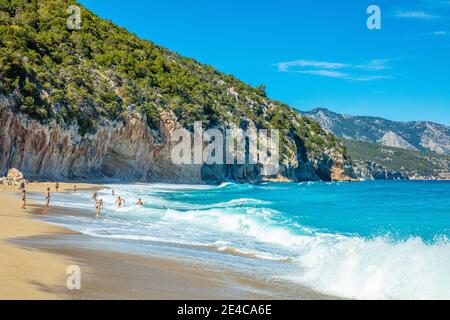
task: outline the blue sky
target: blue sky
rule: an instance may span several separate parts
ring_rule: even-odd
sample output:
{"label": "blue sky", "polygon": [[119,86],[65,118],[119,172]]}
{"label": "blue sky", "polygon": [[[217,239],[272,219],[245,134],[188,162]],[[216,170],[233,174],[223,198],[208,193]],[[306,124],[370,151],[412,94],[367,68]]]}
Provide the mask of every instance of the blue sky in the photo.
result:
{"label": "blue sky", "polygon": [[[450,0],[371,1],[359,0],[313,1],[291,0],[198,0],[194,1],[174,0],[81,0],[80,2],[98,15],[126,28],[139,36],[228,73],[252,85],[265,84],[269,96],[302,110],[307,110],[317,107],[325,107],[337,112],[350,114],[379,116],[394,120],[429,120],[450,125]],[[366,10],[371,3],[381,7],[382,30],[369,30],[366,26],[367,15]]]}

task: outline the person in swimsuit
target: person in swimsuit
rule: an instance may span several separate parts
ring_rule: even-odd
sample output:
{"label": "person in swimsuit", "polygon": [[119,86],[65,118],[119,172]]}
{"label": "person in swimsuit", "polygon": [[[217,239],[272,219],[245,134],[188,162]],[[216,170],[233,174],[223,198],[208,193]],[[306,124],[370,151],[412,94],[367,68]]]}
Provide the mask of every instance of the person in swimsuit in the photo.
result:
{"label": "person in swimsuit", "polygon": [[22,209],[26,209],[26,191],[24,188],[22,191]]}
{"label": "person in swimsuit", "polygon": [[125,200],[119,196],[117,199],[115,204],[120,208],[120,207],[125,206]]}
{"label": "person in swimsuit", "polygon": [[144,205],[143,201],[139,198],[136,204],[138,206],[143,206]]}
{"label": "person in swimsuit", "polygon": [[44,206],[44,209],[48,210],[47,209],[49,208],[50,200],[50,187],[48,187],[46,193],[45,192],[46,202]]}
{"label": "person in swimsuit", "polygon": [[74,187],[73,191],[76,192],[77,190],[77,186],[75,184]]}
{"label": "person in swimsuit", "polygon": [[92,198],[96,203],[97,201],[97,192],[94,192],[92,196]]}
{"label": "person in swimsuit", "polygon": [[59,192],[59,184],[57,181],[55,187],[56,192]]}
{"label": "person in swimsuit", "polygon": [[103,201],[102,199],[98,199],[100,200],[96,201],[96,212],[97,212],[96,216],[97,218],[100,217],[101,213],[101,211],[103,208]]}

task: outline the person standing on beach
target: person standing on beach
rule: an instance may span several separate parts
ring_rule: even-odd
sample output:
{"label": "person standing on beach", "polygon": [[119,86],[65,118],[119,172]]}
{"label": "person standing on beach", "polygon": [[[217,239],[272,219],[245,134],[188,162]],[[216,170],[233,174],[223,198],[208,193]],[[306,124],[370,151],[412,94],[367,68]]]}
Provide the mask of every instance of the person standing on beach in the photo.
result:
{"label": "person standing on beach", "polygon": [[46,210],[49,208],[50,200],[50,187],[48,187],[46,192],[45,194],[46,198],[46,202],[44,206],[45,211]]}
{"label": "person standing on beach", "polygon": [[119,196],[118,197],[115,204],[120,208],[120,207],[125,206],[125,200],[123,199]]}
{"label": "person standing on beach", "polygon": [[96,216],[97,218],[100,217],[101,213],[101,211],[103,208],[103,201],[102,199],[98,199],[100,200],[96,201],[96,212],[97,212]]}
{"label": "person standing on beach", "polygon": [[77,190],[77,186],[75,184],[74,187],[73,191],[76,192]]}
{"label": "person standing on beach", "polygon": [[59,184],[57,181],[55,187],[56,192],[59,192]]}
{"label": "person standing on beach", "polygon": [[97,201],[97,192],[94,192],[92,196],[92,198],[96,203]]}
{"label": "person standing on beach", "polygon": [[22,209],[26,209],[26,191],[24,188],[22,191]]}

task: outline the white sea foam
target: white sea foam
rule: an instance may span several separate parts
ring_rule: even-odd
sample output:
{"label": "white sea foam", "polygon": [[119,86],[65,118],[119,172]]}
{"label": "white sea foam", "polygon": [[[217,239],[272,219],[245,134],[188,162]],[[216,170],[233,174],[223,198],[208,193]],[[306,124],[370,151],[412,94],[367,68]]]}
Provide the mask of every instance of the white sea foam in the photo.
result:
{"label": "white sea foam", "polygon": [[322,241],[319,236],[311,239],[310,245],[300,248],[300,253],[296,260],[301,268],[296,275],[290,275],[289,278],[326,293],[352,298],[363,299],[450,299],[450,244],[446,242],[439,243],[432,245],[425,244],[420,238],[414,238],[398,243],[393,243],[385,238],[377,238],[370,241],[355,237],[343,237],[329,241]]}

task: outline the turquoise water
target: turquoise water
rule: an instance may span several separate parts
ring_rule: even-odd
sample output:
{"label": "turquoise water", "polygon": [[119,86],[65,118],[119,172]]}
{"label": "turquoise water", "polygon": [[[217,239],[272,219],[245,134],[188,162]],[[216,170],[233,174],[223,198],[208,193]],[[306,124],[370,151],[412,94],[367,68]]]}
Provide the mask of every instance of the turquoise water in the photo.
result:
{"label": "turquoise water", "polygon": [[[401,240],[417,236],[431,243],[441,240],[442,236],[450,236],[450,183],[446,182],[373,182],[360,183],[319,183],[244,185],[227,185],[221,188],[216,188],[208,190],[195,190],[188,193],[184,192],[176,192],[164,194],[164,198],[169,201],[179,202],[196,206],[201,205],[208,207],[218,202],[225,203],[241,199],[233,204],[239,209],[239,204],[243,204],[247,207],[266,208],[282,213],[273,217],[274,221],[284,224],[293,231],[297,231],[297,225],[313,228],[326,232],[356,235],[370,238],[387,235],[393,240]],[[188,205],[183,210],[189,210],[192,208]],[[242,200],[246,198],[251,201]]]}
{"label": "turquoise water", "polygon": [[[135,185],[110,185],[114,190],[128,201],[126,208],[114,208],[114,198],[109,189],[98,192],[106,204],[103,219],[96,219],[92,216],[64,216],[51,218],[52,222],[63,225],[92,236],[133,242],[135,248],[146,248],[146,243],[157,242],[166,243],[169,251],[171,245],[194,247],[206,254],[214,252],[215,257],[240,256],[267,262],[288,266],[271,275],[308,286],[325,293],[360,299],[396,299],[425,298],[450,299],[450,182],[398,182],[374,181],[358,183],[265,183],[258,185],[225,183],[219,186],[200,186],[157,184]],[[55,204],[72,207],[74,203],[93,211],[89,193],[58,195]],[[142,208],[133,205],[139,197],[146,203]],[[258,267],[252,266],[252,270],[258,274]]]}

